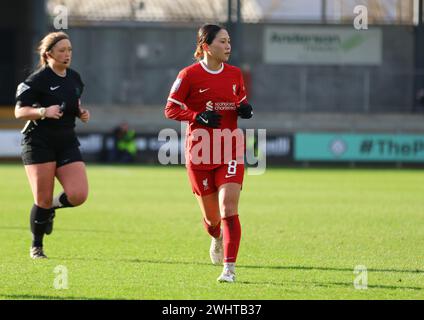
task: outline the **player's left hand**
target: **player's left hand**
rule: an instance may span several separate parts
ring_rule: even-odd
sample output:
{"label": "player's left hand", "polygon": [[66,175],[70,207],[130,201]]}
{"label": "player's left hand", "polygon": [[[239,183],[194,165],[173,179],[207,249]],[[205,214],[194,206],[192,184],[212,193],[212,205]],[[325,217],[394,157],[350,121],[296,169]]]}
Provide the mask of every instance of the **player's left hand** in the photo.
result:
{"label": "player's left hand", "polygon": [[253,114],[253,109],[251,105],[246,103],[242,104],[237,108],[238,117],[239,116],[243,119],[248,119],[252,118]]}
{"label": "player's left hand", "polygon": [[90,114],[89,111],[80,107],[79,108],[79,118],[80,118],[82,122],[86,123],[88,122],[90,118]]}

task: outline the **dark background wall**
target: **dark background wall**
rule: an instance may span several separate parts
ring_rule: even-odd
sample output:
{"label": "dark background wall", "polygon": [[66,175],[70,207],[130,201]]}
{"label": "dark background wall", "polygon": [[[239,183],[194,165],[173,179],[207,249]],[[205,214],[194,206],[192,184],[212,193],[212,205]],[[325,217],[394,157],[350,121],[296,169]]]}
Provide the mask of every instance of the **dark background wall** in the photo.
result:
{"label": "dark background wall", "polygon": [[[247,24],[244,29],[242,47],[244,65],[249,65],[251,76],[251,101],[265,110],[303,112],[350,112],[354,113],[373,112],[410,112],[413,105],[414,49],[414,39],[413,28],[408,26],[381,26],[382,34],[382,64],[378,66],[360,65],[356,66],[332,65],[331,66],[268,64],[263,61],[264,29],[270,25],[260,24]],[[151,24],[137,27],[74,27],[68,30],[74,46],[74,55],[73,66],[83,74],[87,87],[85,98],[86,103],[104,105],[162,105],[177,74],[179,69],[192,63],[195,44],[196,27],[167,27]]]}
{"label": "dark background wall", "polygon": [[0,105],[9,105],[14,104],[14,95],[17,84],[24,79],[33,68],[36,44],[47,29],[45,8],[45,4],[44,0],[20,0],[18,1],[0,1],[0,44],[1,48],[0,53]]}

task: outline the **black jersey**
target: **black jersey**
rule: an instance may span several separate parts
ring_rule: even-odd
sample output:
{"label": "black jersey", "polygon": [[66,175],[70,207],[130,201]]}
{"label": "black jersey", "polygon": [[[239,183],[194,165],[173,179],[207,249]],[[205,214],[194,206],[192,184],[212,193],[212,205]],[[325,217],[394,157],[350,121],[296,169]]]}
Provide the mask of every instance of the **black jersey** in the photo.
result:
{"label": "black jersey", "polygon": [[63,116],[59,119],[53,119],[47,118],[43,120],[39,120],[33,121],[34,129],[39,128],[50,128],[55,130],[67,130],[75,128],[75,118],[79,112],[79,100],[83,91],[84,85],[79,74],[68,67],[65,77],[58,76],[48,65],[30,75],[25,81],[18,85],[16,95],[17,104],[21,106],[31,106],[36,108],[41,107],[48,107],[52,105],[61,105],[65,102],[65,108]]}

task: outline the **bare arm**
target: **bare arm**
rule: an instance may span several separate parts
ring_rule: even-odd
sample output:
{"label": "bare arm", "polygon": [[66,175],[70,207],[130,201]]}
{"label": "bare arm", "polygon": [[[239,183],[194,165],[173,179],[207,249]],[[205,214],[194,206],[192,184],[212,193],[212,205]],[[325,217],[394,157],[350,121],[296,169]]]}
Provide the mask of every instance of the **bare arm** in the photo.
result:
{"label": "bare arm", "polygon": [[[17,119],[24,120],[40,120],[42,117],[42,113],[39,111],[43,108],[36,108],[28,106],[21,106],[18,104],[16,104],[15,109],[15,116]],[[45,117],[48,118],[59,119],[63,114],[64,113],[60,112],[59,105],[53,105],[46,108],[45,109]]]}
{"label": "bare arm", "polygon": [[36,108],[24,106],[22,107],[17,104],[15,107],[15,117],[20,120],[36,120],[41,119],[41,114],[40,114],[38,109]]}

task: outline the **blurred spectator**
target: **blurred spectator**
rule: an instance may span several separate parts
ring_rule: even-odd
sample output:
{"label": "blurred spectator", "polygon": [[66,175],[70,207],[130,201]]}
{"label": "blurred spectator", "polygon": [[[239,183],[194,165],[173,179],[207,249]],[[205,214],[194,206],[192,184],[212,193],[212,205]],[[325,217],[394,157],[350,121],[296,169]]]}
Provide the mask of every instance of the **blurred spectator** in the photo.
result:
{"label": "blurred spectator", "polygon": [[135,161],[137,150],[136,142],[135,137],[135,131],[131,129],[130,130],[127,122],[122,122],[119,126],[115,128],[113,133],[114,139],[114,145],[113,158],[112,156],[113,161],[124,163],[130,163]]}
{"label": "blurred spectator", "polygon": [[424,88],[422,88],[418,90],[416,97],[418,104],[418,109],[420,110],[424,110]]}

